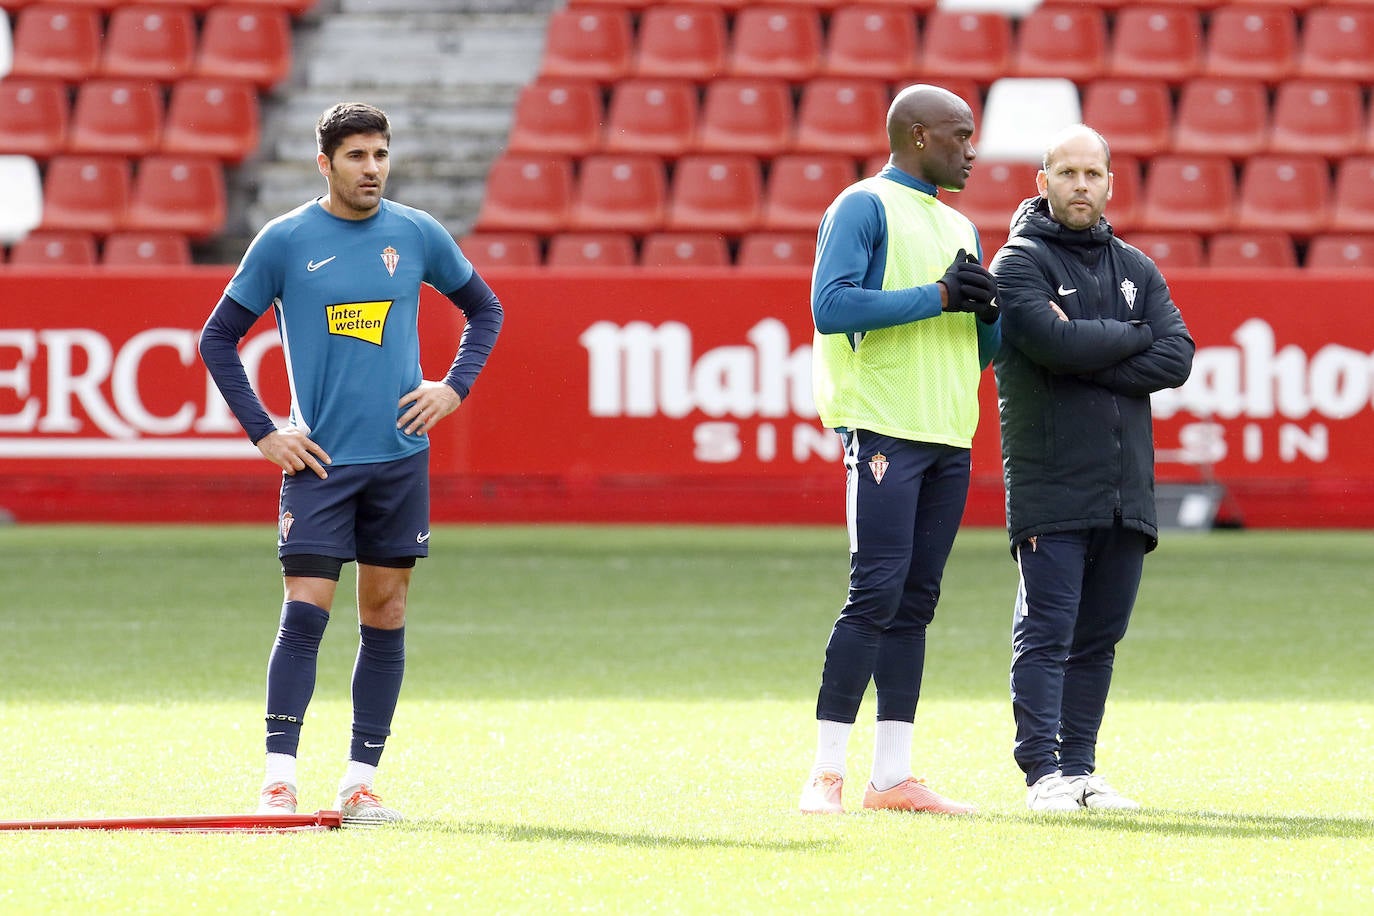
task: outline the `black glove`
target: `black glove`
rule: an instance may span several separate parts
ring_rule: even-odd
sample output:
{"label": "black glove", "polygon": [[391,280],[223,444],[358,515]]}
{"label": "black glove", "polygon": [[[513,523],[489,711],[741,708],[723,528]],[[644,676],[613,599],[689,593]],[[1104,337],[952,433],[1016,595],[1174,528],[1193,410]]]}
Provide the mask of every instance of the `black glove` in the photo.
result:
{"label": "black glove", "polygon": [[[948,303],[944,310],[955,312],[973,312],[988,323],[996,319],[996,307],[992,304],[997,294],[997,283],[995,277],[961,248],[954,261],[939,280],[946,288]],[[983,319],[983,314],[992,309],[991,317]]]}

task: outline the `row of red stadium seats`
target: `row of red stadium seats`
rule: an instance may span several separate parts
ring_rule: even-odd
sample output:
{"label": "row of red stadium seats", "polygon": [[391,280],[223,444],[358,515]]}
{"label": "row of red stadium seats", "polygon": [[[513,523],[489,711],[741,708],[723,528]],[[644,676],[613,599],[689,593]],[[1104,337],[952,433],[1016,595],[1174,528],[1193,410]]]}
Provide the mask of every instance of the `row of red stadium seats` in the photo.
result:
{"label": "row of red stadium seats", "polygon": [[1218,233],[1207,238],[1198,233],[1172,232],[1130,234],[1126,239],[1151,257],[1163,269],[1205,267],[1250,270],[1272,268],[1291,268],[1300,266],[1313,270],[1374,269],[1374,234],[1331,234],[1315,236],[1304,244],[1297,244],[1287,233],[1259,231],[1250,232]]}
{"label": "row of red stadium seats", "polygon": [[73,231],[41,230],[31,233],[8,249],[7,264],[25,267],[58,267],[102,265],[112,267],[171,267],[192,265],[192,254],[189,239],[183,234],[172,232],[133,231],[112,233],[101,241],[92,233]]}
{"label": "row of red stadium seats", "polygon": [[[645,152],[672,158],[690,152],[748,152],[768,158],[787,151],[836,152],[865,157],[887,151],[884,115],[897,87],[879,80],[817,77],[795,87],[777,78],[720,77],[701,85],[683,79],[630,76],[606,90],[589,81],[545,77],[524,86],[516,102],[508,149],[582,156],[595,152]],[[1084,85],[1081,99],[1082,117],[1109,137],[1115,152],[1147,157],[1167,152],[1225,154],[1240,158],[1262,152],[1313,153],[1335,158],[1374,149],[1374,102],[1366,102],[1362,85],[1354,80],[1310,79],[1287,81],[1271,93],[1264,83],[1252,79],[1198,78],[1173,91],[1162,79],[1103,79]],[[980,124],[981,102],[978,86],[970,81],[943,81],[944,86],[967,100]]]}
{"label": "row of red stadium seats", "polygon": [[[679,266],[765,268],[811,268],[816,251],[815,232],[758,232],[746,234],[733,247],[725,237],[714,233],[666,232],[652,233],[639,239],[628,233],[600,232],[567,232],[544,238],[532,233],[475,232],[462,240],[464,252],[481,269],[495,267],[607,268]],[[1298,246],[1287,233],[1262,231],[1218,233],[1208,237],[1196,233],[1174,232],[1134,234],[1128,239],[1164,268],[1264,269],[1305,267],[1318,270],[1374,268],[1374,234],[1322,235]],[[996,250],[995,243],[987,248],[986,257],[990,261]]]}
{"label": "row of red stadium seats", "polygon": [[1277,82],[1295,75],[1374,79],[1374,7],[1342,4],[1299,10],[1282,3],[1223,6],[1206,13],[1189,4],[1161,3],[1105,9],[1101,6],[1054,4],[1037,7],[1018,21],[999,11],[936,8],[920,13],[903,4],[838,6],[826,18],[820,9],[806,4],[741,5],[736,11],[705,4],[646,6],[637,16],[614,6],[572,6],[551,14],[541,72],[550,76],[577,77],[612,83],[632,75],[708,80],[723,75],[769,76],[798,81],[822,74],[894,79],[964,77],[987,83],[1005,76],[1050,76],[1089,81],[1106,75],[1143,76],[1180,82],[1199,75],[1254,78]]}
{"label": "row of red stadium seats", "polygon": [[[1105,215],[1118,231],[1187,231],[1207,234],[1232,230],[1278,230],[1300,238],[1324,232],[1374,232],[1374,156],[1350,157],[1341,161],[1333,177],[1331,168],[1323,157],[1260,155],[1246,160],[1238,170],[1227,157],[1166,155],[1145,162],[1122,156],[1113,156],[1114,191]],[[1034,163],[986,162],[977,166],[965,191],[948,197],[950,204],[968,215],[983,232],[1005,232],[1011,212],[1033,189],[1037,167]]]}
{"label": "row of red stadium seats", "polygon": [[751,154],[685,155],[674,164],[672,177],[659,157],[640,154],[607,154],[584,157],[575,174],[571,159],[544,155],[506,154],[495,162],[487,178],[486,194],[477,219],[477,229],[551,233],[572,230],[606,230],[645,233],[662,229],[717,232],[733,236],[759,228],[814,231],[824,208],[841,189],[857,177],[855,159],[843,155],[783,156],[773,162],[767,192],[760,160]]}
{"label": "row of red stadium seats", "polygon": [[26,6],[18,11],[13,29],[10,76],[41,77],[76,83],[96,76],[141,79],[170,83],[192,76],[248,81],[266,91],[283,81],[290,72],[292,57],[290,16],[285,10],[266,5],[227,3],[207,7],[198,26],[196,12],[187,6],[134,4],[115,7],[105,23],[98,8],[44,2]]}
{"label": "row of red stadium seats", "polygon": [[199,78],[180,79],[167,93],[156,83],[148,80],[96,79],[83,82],[73,95],[62,82],[47,79],[9,78],[0,81],[0,122],[6,125],[7,151],[44,160],[63,153],[108,154],[140,157],[154,152],[213,155],[228,163],[238,163],[256,150],[259,140],[259,95],[251,83]]}
{"label": "row of red stadium seats", "polygon": [[[940,5],[940,0],[768,0],[769,6],[793,6],[813,9],[827,15],[848,6],[874,7],[889,7],[917,13],[926,13]],[[573,8],[617,8],[637,15],[650,7],[663,5],[716,7],[734,13],[754,0],[567,0],[567,6]],[[1203,12],[1238,2],[1252,5],[1277,4],[1296,11],[1327,5],[1363,5],[1369,0],[1154,0],[1154,5],[1183,5]],[[1034,5],[1039,0],[983,0],[979,8],[992,9],[1014,15]],[[1075,0],[1078,5],[1095,7],[1111,12],[1130,4],[1135,0]]]}
{"label": "row of red stadium seats", "polygon": [[816,241],[815,232],[762,232],[746,234],[734,245],[721,234],[710,232],[653,232],[640,238],[625,232],[570,232],[557,234],[545,240],[533,233],[511,232],[476,232],[460,240],[463,250],[479,269],[490,267],[622,268],[627,267],[671,268],[679,266],[712,267],[732,266],[759,268],[796,267],[809,268],[814,260]]}
{"label": "row of red stadium seats", "polygon": [[[201,13],[216,5],[222,4],[227,0],[59,0],[62,5],[75,8],[92,9],[108,14],[121,6],[166,6],[187,8]],[[284,11],[293,16],[302,15],[315,7],[319,0],[231,0],[234,4],[242,6],[257,6]],[[0,0],[0,9],[15,12],[30,6],[52,2],[55,0]]]}
{"label": "row of red stadium seats", "polygon": [[[213,157],[157,154],[134,160],[119,156],[60,155],[49,160],[41,174],[41,187],[32,189],[20,185],[39,182],[38,169],[2,169],[11,201],[36,199],[33,224],[19,229],[19,238],[29,229],[81,231],[101,237],[120,231],[169,231],[185,234],[193,241],[203,241],[222,231],[226,219],[227,197],[223,166]],[[33,163],[28,157],[0,156],[5,163]],[[0,231],[0,241],[7,237],[6,231]]]}
{"label": "row of red stadium seats", "polygon": [[[715,231],[732,236],[758,229],[814,230],[829,201],[860,174],[876,172],[887,157],[873,157],[856,173],[856,159],[839,154],[790,154],[774,159],[766,172],[759,158],[746,154],[695,154],[682,157],[670,168],[660,158],[641,154],[596,154],[579,160],[535,154],[506,154],[492,166],[477,229],[552,233],[573,230],[611,230],[644,233],[658,230]],[[1277,229],[1301,236],[1327,231],[1374,232],[1374,156],[1349,157],[1341,162],[1333,177],[1326,159],[1315,156],[1264,156],[1249,158],[1239,170],[1222,156],[1160,156],[1147,164],[1128,156],[1113,157],[1114,193],[1106,215],[1118,229],[1177,230],[1216,232],[1231,229]],[[966,189],[945,198],[985,232],[1004,233],[1018,203],[1035,192],[1035,162],[979,162]]]}

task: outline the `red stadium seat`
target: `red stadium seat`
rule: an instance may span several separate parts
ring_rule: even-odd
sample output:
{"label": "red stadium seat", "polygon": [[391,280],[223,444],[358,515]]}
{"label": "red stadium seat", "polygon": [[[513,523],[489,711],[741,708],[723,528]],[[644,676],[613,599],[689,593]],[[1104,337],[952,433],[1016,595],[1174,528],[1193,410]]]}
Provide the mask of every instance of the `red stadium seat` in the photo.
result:
{"label": "red stadium seat", "polygon": [[162,152],[180,155],[211,155],[228,164],[236,164],[254,153],[260,142],[260,125],[258,95],[252,85],[245,82],[192,78],[177,81],[172,88],[163,134]]}
{"label": "red stadium seat", "polygon": [[97,10],[46,3],[38,3],[20,10],[15,21],[11,75],[19,77],[48,77],[74,83],[85,79],[95,73],[99,62],[102,40],[101,19]]}
{"label": "red stadium seat", "polygon": [[1318,236],[1312,239],[1307,249],[1304,267],[1314,270],[1374,269],[1374,235],[1339,234]]}
{"label": "red stadium seat", "polygon": [[763,183],[759,160],[754,156],[742,154],[693,154],[679,159],[673,175],[666,228],[675,231],[704,231],[738,235],[755,228],[760,215]]}
{"label": "red stadium seat", "polygon": [[1261,155],[1249,158],[1244,165],[1239,185],[1235,225],[1238,230],[1251,231],[1269,229],[1288,232],[1296,236],[1309,236],[1326,230],[1331,216],[1331,185],[1329,167],[1322,157]]}
{"label": "red stadium seat", "polygon": [[1211,13],[1203,63],[1203,73],[1211,76],[1258,79],[1274,83],[1291,76],[1295,65],[1297,49],[1297,26],[1294,11],[1283,6],[1223,5]]}
{"label": "red stadium seat", "polygon": [[983,85],[1010,74],[1013,42],[1011,20],[1001,13],[984,11],[960,11],[937,8],[926,17],[919,65],[921,78],[937,82],[946,77],[973,79]]}
{"label": "red stadium seat", "polygon": [[43,160],[60,153],[65,147],[70,118],[67,91],[63,84],[55,80],[10,77],[0,80],[0,123],[5,125],[5,147],[8,154],[29,156]]}
{"label": "red stadium seat", "polygon": [[566,268],[590,267],[595,268],[613,268],[632,267],[638,265],[633,236],[626,233],[591,233],[571,232],[554,235],[550,241],[547,266]]}
{"label": "red stadium seat", "polygon": [[667,158],[674,158],[688,151],[695,141],[699,109],[697,91],[693,83],[681,80],[650,78],[628,78],[616,84],[608,107],[603,145],[606,152],[633,152],[654,154]]}
{"label": "red stadium seat", "polygon": [[115,232],[107,237],[102,247],[101,264],[108,267],[164,267],[187,266],[193,263],[189,241],[183,234],[172,232],[130,232]]}
{"label": "red stadium seat", "polygon": [[713,6],[655,6],[646,9],[640,21],[633,68],[636,75],[683,79],[704,82],[725,74],[728,41],[728,33],[725,15],[721,8]]}
{"label": "red stadium seat", "polygon": [[1163,80],[1112,78],[1092,82],[1083,89],[1082,113],[1084,122],[1094,127],[1106,138],[1114,155],[1118,153],[1142,157],[1151,157],[1168,151],[1172,143],[1173,106],[1168,86]]}
{"label": "red stadium seat", "polygon": [[542,79],[522,87],[514,109],[512,125],[507,142],[507,149],[518,152],[540,152],[578,157],[592,152],[600,145],[602,121],[604,114],[599,87],[588,81]]}
{"label": "red stadium seat", "polygon": [[1193,268],[1205,266],[1204,248],[1202,238],[1198,234],[1187,232],[1142,232],[1129,235],[1123,240],[1147,254],[1163,271],[1174,268]]}
{"label": "red stadium seat", "polygon": [[584,231],[612,231],[641,234],[660,229],[664,221],[667,196],[667,183],[663,162],[657,157],[645,154],[599,154],[585,157],[581,162],[568,223],[568,229]]}
{"label": "red stadium seat", "polygon": [[163,123],[163,104],[161,91],[157,83],[142,79],[97,79],[85,82],[79,88],[73,112],[68,144],[69,151],[75,153],[122,155],[136,157],[155,152],[160,142]]}
{"label": "red stadium seat", "polygon": [[1319,154],[1335,160],[1359,152],[1362,143],[1364,114],[1361,89],[1358,83],[1345,80],[1297,80],[1283,82],[1278,88],[1273,108],[1269,152],[1291,154]]}
{"label": "red stadium seat", "polygon": [[175,6],[154,6],[137,3],[115,7],[110,16],[103,44],[100,73],[107,77],[154,80],[169,83],[190,74],[197,38],[195,22],[190,8]]}
{"label": "red stadium seat", "polygon": [[762,78],[720,78],[707,83],[697,134],[695,149],[704,152],[741,152],[771,158],[789,146],[792,138],[793,104],[788,84],[780,79]]}
{"label": "red stadium seat", "polygon": [[558,79],[587,79],[609,85],[629,74],[634,38],[628,11],[614,8],[577,6],[555,10],[548,18],[541,64],[541,76]]}
{"label": "red stadium seat", "polygon": [[124,227],[132,184],[132,170],[129,162],[125,157],[60,155],[49,160],[44,178],[44,204],[42,228],[88,231],[102,236]]}
{"label": "red stadium seat", "polygon": [[649,235],[643,241],[639,264],[644,267],[661,269],[729,266],[731,262],[728,244],[723,236],[707,231],[697,232],[668,232]]}
{"label": "red stadium seat", "polygon": [[1191,156],[1165,155],[1157,158],[1150,163],[1145,179],[1139,225],[1145,230],[1153,232],[1183,231],[1208,234],[1229,229],[1233,223],[1236,192],[1236,179],[1230,159],[1218,156]]}
{"label": "red stadium seat", "polygon": [[1036,178],[1039,168],[1038,164],[1022,161],[976,161],[967,185],[962,192],[942,192],[940,199],[965,215],[983,232],[1007,233],[1014,212],[1022,201],[1036,194]]}
{"label": "red stadium seat", "polygon": [[1288,233],[1271,231],[1221,233],[1213,236],[1209,239],[1207,262],[1209,267],[1240,269],[1273,268],[1288,268],[1297,266],[1296,250],[1292,238]]}
{"label": "red stadium seat", "polygon": [[1017,35],[1011,75],[1025,77],[1063,77],[1082,83],[1099,78],[1105,73],[1107,54],[1107,35],[1106,16],[1101,8],[1089,5],[1071,5],[1051,4],[1037,7],[1021,19]]}
{"label": "red stadium seat", "polygon": [[515,232],[472,232],[460,240],[460,247],[464,254],[479,272],[488,268],[509,267],[532,267],[541,265],[540,239],[533,233]]}
{"label": "red stadium seat", "polygon": [[1337,169],[1334,187],[1334,202],[1330,229],[1334,232],[1369,233],[1374,232],[1374,156],[1351,156],[1341,161]]}
{"label": "red stadium seat", "polygon": [[1009,238],[1009,230],[999,232],[979,230],[979,244],[981,248],[981,263],[986,266],[991,264],[993,259]]}
{"label": "red stadium seat", "polygon": [[736,266],[743,268],[803,267],[809,270],[814,266],[817,237],[815,232],[776,232],[764,231],[747,234],[741,240],[737,254]]}
{"label": "red stadium seat", "polygon": [[1297,60],[1298,75],[1326,79],[1341,79],[1374,82],[1374,8],[1367,5],[1344,4],[1318,7],[1306,12],[1303,18],[1301,43]]}
{"label": "red stadium seat", "polygon": [[568,157],[506,153],[493,162],[485,182],[485,193],[476,222],[476,228],[481,231],[516,231],[547,234],[563,230],[566,225],[573,192],[573,169]]}
{"label": "red stadium seat", "polygon": [[35,267],[58,267],[89,266],[97,263],[97,249],[94,235],[88,232],[74,231],[37,230],[31,233],[12,247],[9,254],[9,263],[14,266]]}
{"label": "red stadium seat", "polygon": [[131,193],[126,227],[131,230],[180,232],[195,242],[204,241],[222,231],[226,220],[227,202],[223,168],[217,158],[158,154],[143,158],[138,164]]}
{"label": "red stadium seat", "polygon": [[1113,151],[1111,161],[1112,183],[1112,193],[1104,213],[1116,233],[1130,232],[1139,224],[1142,189],[1142,164],[1135,156],[1119,155]]}
{"label": "red stadium seat", "polygon": [[1183,154],[1212,154],[1241,159],[1262,151],[1268,143],[1269,131],[1268,96],[1264,84],[1256,80],[1201,77],[1188,82],[1182,88],[1175,119],[1173,151]]}
{"label": "red stadium seat", "polygon": [[196,75],[213,78],[243,80],[255,84],[261,91],[269,91],[287,78],[292,66],[292,42],[289,16],[284,11],[258,6],[246,6],[230,3],[212,7],[207,13],[202,26],[198,51],[194,68]]}
{"label": "red stadium seat", "polygon": [[816,73],[820,65],[822,46],[822,31],[820,14],[817,9],[803,6],[746,5],[735,15],[731,37],[729,69],[735,76],[776,78],[797,82],[805,81]]}
{"label": "red stadium seat", "polygon": [[1184,5],[1173,6],[1167,5],[1142,6],[1126,5],[1117,13],[1108,58],[1108,74],[1116,76],[1165,80],[1171,83],[1179,83],[1196,75],[1201,67],[1203,40],[1202,20],[1198,9]]}
{"label": "red stadium seat", "polygon": [[809,231],[814,236],[822,215],[838,194],[856,180],[855,160],[851,157],[837,154],[792,154],[779,157],[773,161],[769,173],[760,228],[767,230]]}
{"label": "red stadium seat", "polygon": [[870,78],[903,82],[916,72],[919,42],[915,16],[911,10],[894,5],[878,6],[868,3],[838,6],[831,16],[826,47],[819,70],[824,75],[847,78]]}
{"label": "red stadium seat", "polygon": [[885,125],[887,111],[891,100],[886,84],[875,81],[822,77],[811,80],[802,87],[796,118],[795,149],[800,152],[837,153],[863,158],[887,153],[889,146]]}

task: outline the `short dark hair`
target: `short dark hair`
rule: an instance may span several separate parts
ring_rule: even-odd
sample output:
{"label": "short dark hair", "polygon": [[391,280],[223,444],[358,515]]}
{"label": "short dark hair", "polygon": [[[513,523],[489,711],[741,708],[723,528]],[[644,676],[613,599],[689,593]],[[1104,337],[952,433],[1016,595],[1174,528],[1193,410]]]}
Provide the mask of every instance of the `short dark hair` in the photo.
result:
{"label": "short dark hair", "polygon": [[316,135],[319,151],[331,160],[333,156],[346,137],[357,134],[381,134],[389,144],[391,135],[389,120],[382,110],[364,103],[351,102],[336,104],[322,114],[316,126]]}

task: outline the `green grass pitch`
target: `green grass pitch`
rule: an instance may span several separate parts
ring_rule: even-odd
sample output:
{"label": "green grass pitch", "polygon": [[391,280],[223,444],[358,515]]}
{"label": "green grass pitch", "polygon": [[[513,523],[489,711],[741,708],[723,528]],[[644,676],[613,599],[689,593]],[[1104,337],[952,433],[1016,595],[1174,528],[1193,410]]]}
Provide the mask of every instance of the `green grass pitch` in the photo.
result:
{"label": "green grass pitch", "polygon": [[[1149,807],[1137,815],[1031,816],[1012,757],[1007,675],[1014,569],[1000,531],[966,529],[956,542],[931,640],[913,755],[918,772],[940,790],[981,806],[969,820],[859,811],[872,750],[871,691],[852,740],[846,817],[805,818],[794,807],[813,753],[815,693],[824,643],[843,596],[847,567],[845,532],[836,528],[438,527],[412,587],[407,680],[377,789],[410,820],[387,830],[267,835],[76,831],[0,832],[0,913],[921,913],[1374,912],[1374,535],[1366,532],[1221,532],[1169,535],[1149,560],[1131,632],[1122,646],[1098,757],[1102,772]],[[5,819],[248,813],[261,777],[264,668],[281,601],[271,527],[12,526],[0,530],[0,721]],[[330,808],[347,747],[349,678],[356,641],[349,570],[324,645],[300,762],[302,811]]]}

